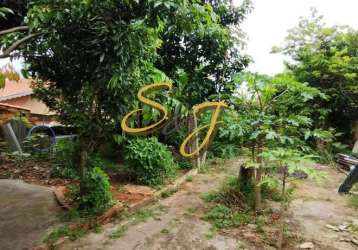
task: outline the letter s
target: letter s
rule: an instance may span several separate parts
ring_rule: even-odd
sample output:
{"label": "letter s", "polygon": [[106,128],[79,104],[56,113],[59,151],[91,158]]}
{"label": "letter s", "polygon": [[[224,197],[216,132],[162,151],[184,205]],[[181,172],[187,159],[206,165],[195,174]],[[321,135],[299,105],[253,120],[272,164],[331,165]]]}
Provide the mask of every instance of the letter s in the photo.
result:
{"label": "letter s", "polygon": [[127,120],[134,114],[138,112],[143,111],[143,109],[134,110],[125,115],[121,122],[121,127],[124,132],[133,135],[142,135],[152,133],[164,126],[168,119],[168,112],[166,108],[160,104],[145,97],[146,92],[151,91],[159,90],[163,89],[172,90],[172,84],[168,83],[157,83],[142,87],[138,92],[137,97],[142,103],[147,105],[160,111],[161,114],[163,114],[162,118],[157,122],[143,128],[130,128],[127,124]]}

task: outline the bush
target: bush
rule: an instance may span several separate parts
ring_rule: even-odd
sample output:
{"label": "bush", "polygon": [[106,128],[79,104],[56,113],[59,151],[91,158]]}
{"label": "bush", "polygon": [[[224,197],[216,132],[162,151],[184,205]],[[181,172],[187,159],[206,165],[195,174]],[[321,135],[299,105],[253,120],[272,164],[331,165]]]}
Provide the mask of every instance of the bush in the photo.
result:
{"label": "bush", "polygon": [[98,214],[104,211],[110,206],[112,202],[112,198],[110,190],[110,184],[107,176],[102,169],[98,167],[90,168],[81,182],[82,191],[82,195],[78,198],[79,200],[79,210],[85,212],[89,214]]}
{"label": "bush", "polygon": [[[62,178],[79,180],[79,145],[78,140],[75,139],[71,140],[67,139],[63,140],[57,142],[56,146],[56,150],[54,158],[54,166],[52,170],[53,177],[54,176]],[[90,153],[88,157],[86,165],[89,169],[93,168],[97,166],[105,170],[115,167],[113,163],[100,157],[99,153]]]}
{"label": "bush", "polygon": [[67,139],[65,140],[61,140],[56,143],[56,148],[54,160],[54,166],[52,170],[52,174],[57,177],[63,178],[74,179],[79,179],[78,165],[79,163],[79,144],[77,140],[71,140]]}
{"label": "bush", "polygon": [[137,138],[130,140],[128,145],[125,148],[125,159],[132,173],[136,180],[140,183],[154,186],[159,185],[163,183],[165,177],[169,176],[175,173],[176,165],[174,162],[171,152],[167,149],[165,145],[159,142],[158,142],[157,138],[153,137],[151,138]]}

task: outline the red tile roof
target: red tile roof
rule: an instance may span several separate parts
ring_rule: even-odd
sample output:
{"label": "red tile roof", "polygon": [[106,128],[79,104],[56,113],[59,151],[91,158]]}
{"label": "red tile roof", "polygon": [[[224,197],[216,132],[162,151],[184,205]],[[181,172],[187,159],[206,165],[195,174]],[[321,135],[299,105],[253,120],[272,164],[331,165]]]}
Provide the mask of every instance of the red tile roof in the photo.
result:
{"label": "red tile roof", "polygon": [[4,89],[0,89],[0,101],[3,101],[25,96],[31,95],[33,92],[31,86],[31,79],[21,79],[18,81],[14,81],[6,80]]}

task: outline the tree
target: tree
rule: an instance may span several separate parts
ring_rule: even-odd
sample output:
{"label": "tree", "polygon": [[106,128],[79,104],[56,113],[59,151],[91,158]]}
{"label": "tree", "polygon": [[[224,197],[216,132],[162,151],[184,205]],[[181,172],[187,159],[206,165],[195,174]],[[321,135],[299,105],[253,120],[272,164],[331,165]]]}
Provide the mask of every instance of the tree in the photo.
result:
{"label": "tree", "polygon": [[[168,19],[169,24],[161,33],[163,43],[158,52],[158,58],[155,63],[156,67],[162,71],[174,81],[178,90],[174,98],[186,106],[186,111],[189,110],[196,104],[215,98],[216,100],[220,99],[222,95],[230,95],[233,90],[230,83],[234,74],[244,69],[249,62],[249,58],[240,51],[244,44],[239,26],[248,13],[251,11],[251,2],[245,0],[241,6],[237,7],[233,6],[232,1],[224,0],[217,0],[215,1],[205,0],[199,1],[189,1],[192,3],[186,12],[182,12],[183,16],[178,17],[174,16]],[[197,122],[194,117],[188,116],[188,131],[190,132],[197,128]],[[188,26],[184,26],[181,19],[188,19]],[[209,13],[210,18],[206,15],[199,13]],[[197,141],[191,146],[195,148]],[[202,160],[205,161],[205,152]],[[187,115],[185,111],[183,115]]]}
{"label": "tree", "polygon": [[3,57],[14,56],[20,56],[24,58],[29,74],[37,81],[35,85],[35,94],[40,99],[52,110],[59,114],[59,118],[62,123],[76,126],[80,144],[80,174],[83,179],[86,171],[86,160],[90,152],[96,149],[101,142],[110,137],[118,125],[118,120],[131,109],[139,104],[135,100],[135,95],[140,86],[151,81],[162,74],[154,65],[158,60],[156,51],[167,42],[164,35],[164,30],[174,30],[178,28],[187,34],[193,34],[198,27],[203,31],[212,26],[217,27],[218,20],[209,5],[203,6],[197,3],[184,0],[180,1],[155,1],[151,0],[131,1],[97,0],[89,1],[63,0],[59,1],[49,0],[35,0],[29,2],[29,8],[26,17],[25,26],[11,27],[4,32]]}
{"label": "tree", "polygon": [[309,152],[310,148],[304,143],[311,137],[312,123],[310,117],[312,110],[308,104],[315,98],[325,98],[318,89],[311,87],[296,81],[292,74],[285,73],[272,77],[255,73],[245,73],[237,75],[237,87],[242,89],[244,94],[238,95],[233,95],[229,100],[239,114],[239,121],[242,127],[247,140],[247,146],[251,147],[252,156],[251,163],[246,165],[255,169],[255,200],[256,211],[261,209],[261,186],[262,178],[265,173],[265,166],[262,158],[262,154],[265,150],[280,147]]}
{"label": "tree", "polygon": [[298,81],[308,83],[313,87],[317,88],[329,98],[327,100],[320,99],[313,101],[313,106],[317,111],[314,118],[315,127],[320,128],[327,129],[331,126],[344,133],[343,141],[349,142],[348,137],[354,124],[358,119],[358,87],[357,83],[358,79],[357,67],[358,61],[358,32],[348,27],[336,26],[327,26],[323,21],[323,17],[317,15],[317,11],[313,9],[311,18],[302,18],[297,26],[289,31],[285,46],[273,49],[276,52],[281,52],[291,57],[292,61],[286,63],[287,69],[292,72]]}
{"label": "tree", "polygon": [[[22,29],[29,34],[16,34],[10,46],[6,48],[4,53],[12,54],[15,49],[25,61],[31,76],[37,79],[35,94],[52,110],[59,114],[60,121],[64,124],[70,124],[76,127],[80,143],[81,156],[80,165],[81,178],[85,176],[87,156],[92,151],[109,135],[119,115],[125,113],[130,106],[136,92],[136,86],[143,84],[143,75],[150,70],[150,65],[154,58],[156,49],[160,44],[158,33],[162,24],[157,13],[166,9],[168,4],[175,4],[171,2],[156,4],[151,1],[140,3],[121,1],[63,1],[39,0],[30,2],[30,7],[27,13],[27,25]],[[14,47],[13,45],[21,41],[23,37],[30,37],[26,42]]]}
{"label": "tree", "polygon": [[2,20],[0,24],[0,30],[8,29],[9,28],[22,25],[24,21],[24,17],[26,16],[27,10],[27,5],[29,1],[27,0],[2,0],[1,3],[1,8],[0,9],[5,9],[11,10],[12,15],[7,15],[5,20]]}
{"label": "tree", "polygon": [[[212,95],[229,91],[226,86],[230,81],[233,74],[240,71],[248,64],[249,60],[247,56],[241,54],[239,48],[243,47],[243,42],[240,38],[239,30],[239,25],[251,9],[251,5],[250,1],[246,1],[239,7],[235,7],[228,0],[218,1],[203,1],[198,4],[193,4],[197,1],[192,1],[191,9],[180,18],[173,17],[168,20],[169,24],[162,32],[163,44],[158,51],[159,56],[156,62],[156,66],[177,83],[180,90],[179,100],[185,103],[190,107],[206,100]],[[181,18],[185,18],[189,20],[189,28],[185,26],[181,23]],[[198,15],[198,13],[205,13],[205,10],[211,14],[212,18],[202,15]]]}

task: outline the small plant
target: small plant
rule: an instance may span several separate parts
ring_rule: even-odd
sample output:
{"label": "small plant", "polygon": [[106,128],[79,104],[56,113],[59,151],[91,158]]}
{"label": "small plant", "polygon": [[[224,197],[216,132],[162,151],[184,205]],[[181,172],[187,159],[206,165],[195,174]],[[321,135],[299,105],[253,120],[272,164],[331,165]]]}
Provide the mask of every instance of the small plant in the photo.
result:
{"label": "small plant", "polygon": [[171,188],[169,189],[168,189],[162,192],[161,195],[162,198],[167,198],[171,196],[178,191],[176,188]]}
{"label": "small plant", "polygon": [[168,234],[171,232],[167,229],[165,228],[161,230],[161,233],[164,234]]}
{"label": "small plant", "polygon": [[192,182],[193,181],[193,177],[191,176],[187,176],[185,180],[188,182]]}
{"label": "small plant", "polygon": [[348,206],[350,207],[358,210],[358,195],[357,195],[351,194],[353,195],[349,195],[348,198]]}
{"label": "small plant", "polygon": [[212,223],[215,227],[220,229],[233,227],[237,227],[250,221],[250,217],[246,214],[238,211],[236,211],[224,205],[219,204],[210,209],[210,211],[206,214],[204,218]]}
{"label": "small plant", "polygon": [[79,179],[78,166],[79,145],[77,140],[61,140],[56,143],[56,148],[54,160],[54,166],[52,170],[52,174],[57,177],[72,179]]}
{"label": "small plant", "polygon": [[145,208],[137,211],[133,214],[131,215],[130,220],[131,224],[134,225],[147,221],[148,219],[157,215],[158,213],[159,212],[154,209],[150,208]]}
{"label": "small plant", "polygon": [[167,177],[174,174],[177,167],[170,152],[163,143],[158,142],[157,138],[154,137],[150,138],[137,138],[130,140],[128,145],[126,147],[126,151],[125,158],[133,174],[138,182],[144,184],[155,186],[163,184],[165,177]]}
{"label": "small plant", "polygon": [[178,159],[180,160],[176,160],[176,162],[179,168],[182,169],[189,169],[193,168],[192,163],[189,161],[185,159]]}
{"label": "small plant", "polygon": [[263,152],[261,155],[267,162],[266,168],[267,167],[275,170],[281,174],[281,195],[280,218],[280,225],[281,229],[277,240],[277,247],[281,250],[283,244],[285,229],[285,224],[284,220],[285,214],[289,201],[287,194],[287,184],[289,175],[297,171],[303,172],[309,176],[313,177],[317,176],[315,169],[307,167],[308,164],[312,164],[313,155],[302,155],[299,151],[287,148],[276,148],[276,149]]}
{"label": "small plant", "polygon": [[74,241],[80,238],[84,235],[86,234],[87,230],[83,228],[71,228],[67,225],[64,225],[51,232],[44,240],[44,241],[46,244],[51,246],[52,245],[58,240],[62,237],[66,236],[69,237],[70,240]]}
{"label": "small plant", "polygon": [[107,175],[98,167],[94,167],[87,172],[84,178],[81,183],[81,195],[78,199],[79,203],[79,210],[89,214],[98,214],[106,210],[110,206],[112,202],[112,198],[110,190],[110,184]]}

